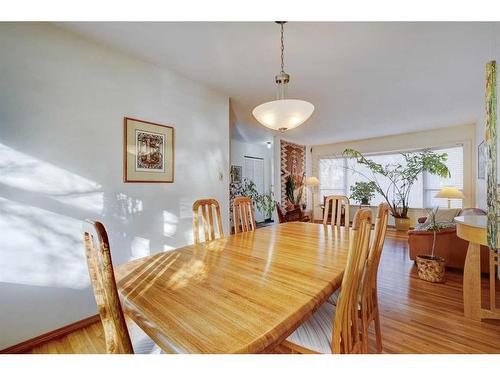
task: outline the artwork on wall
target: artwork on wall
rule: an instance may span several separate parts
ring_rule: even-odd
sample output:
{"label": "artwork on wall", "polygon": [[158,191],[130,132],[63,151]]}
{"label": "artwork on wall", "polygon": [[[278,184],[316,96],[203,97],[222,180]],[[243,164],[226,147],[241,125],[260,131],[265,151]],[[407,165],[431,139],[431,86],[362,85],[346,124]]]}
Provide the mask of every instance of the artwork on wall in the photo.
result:
{"label": "artwork on wall", "polygon": [[486,162],[487,164],[486,157],[486,151],[485,142],[483,141],[479,144],[478,149],[478,175],[478,179],[484,180],[486,177]]}
{"label": "artwork on wall", "polygon": [[172,183],[174,180],[174,127],[163,125],[146,121],[125,117],[124,122],[124,182]]}
{"label": "artwork on wall", "polygon": [[485,136],[487,165],[487,205],[488,209],[487,216],[487,241],[490,249],[497,250],[497,227],[498,207],[497,184],[497,128],[496,124],[497,116],[496,76],[496,61],[490,61],[486,66],[486,132]]}
{"label": "artwork on wall", "polygon": [[[305,174],[306,156],[306,148],[307,147],[282,140],[280,141],[281,177],[281,204],[284,208],[291,204],[287,199],[287,180],[291,174],[294,178],[295,184],[295,191],[300,194],[303,187],[303,182]],[[301,194],[300,199],[300,203],[306,205],[306,194]],[[298,194],[296,194],[297,198]]]}
{"label": "artwork on wall", "polygon": [[240,166],[232,165],[230,175],[231,173],[231,182],[234,183],[241,183],[242,181],[242,166]]}

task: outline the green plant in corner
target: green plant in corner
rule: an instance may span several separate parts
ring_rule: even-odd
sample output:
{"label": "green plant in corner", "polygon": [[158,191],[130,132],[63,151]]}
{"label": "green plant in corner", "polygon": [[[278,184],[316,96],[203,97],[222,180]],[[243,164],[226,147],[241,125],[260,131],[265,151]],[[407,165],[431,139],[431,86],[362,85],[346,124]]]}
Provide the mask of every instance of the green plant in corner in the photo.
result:
{"label": "green plant in corner", "polygon": [[240,196],[246,196],[251,198],[254,206],[259,212],[263,213],[266,219],[270,219],[274,210],[275,202],[271,193],[265,194],[259,194],[253,181],[245,178],[243,178],[242,181],[231,181],[230,186],[230,220],[232,223],[232,203],[235,197]]}
{"label": "green plant in corner", "polygon": [[[396,218],[407,219],[408,215],[410,192],[412,187],[421,173],[425,172],[445,178],[450,176],[450,171],[444,162],[447,160],[448,155],[445,153],[439,154],[429,150],[411,153],[401,153],[404,159],[404,163],[396,162],[384,165],[378,163],[366,157],[358,151],[348,148],[343,151],[343,157],[356,159],[357,163],[365,166],[372,172],[372,176],[367,176],[358,171],[355,171],[369,180],[373,181],[377,193],[383,196],[386,201],[389,205],[392,216]],[[377,179],[377,175],[385,177],[390,183],[382,185]]]}
{"label": "green plant in corner", "polygon": [[350,199],[354,199],[354,200],[359,202],[364,205],[368,205],[371,199],[375,197],[376,187],[375,183],[372,181],[368,182],[357,182],[350,188],[351,192]]}
{"label": "green plant in corner", "polygon": [[267,194],[260,194],[256,199],[255,204],[258,210],[263,213],[266,219],[270,219],[271,218],[274,211],[276,202],[273,198],[272,192]]}
{"label": "green plant in corner", "polygon": [[286,193],[286,197],[290,203],[295,206],[300,204],[302,200],[303,188],[304,187],[303,182],[304,176],[296,176],[292,171],[286,178],[285,187]]}

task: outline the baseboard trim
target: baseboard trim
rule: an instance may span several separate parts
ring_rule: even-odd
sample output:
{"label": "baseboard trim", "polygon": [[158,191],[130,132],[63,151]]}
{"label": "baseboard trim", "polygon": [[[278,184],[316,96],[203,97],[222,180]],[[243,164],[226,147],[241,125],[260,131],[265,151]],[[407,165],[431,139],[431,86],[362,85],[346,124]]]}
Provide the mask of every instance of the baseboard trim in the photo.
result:
{"label": "baseboard trim", "polygon": [[89,317],[52,331],[43,334],[20,343],[14,345],[4,349],[0,349],[0,354],[19,354],[44,343],[75,331],[88,326],[101,320],[98,314]]}

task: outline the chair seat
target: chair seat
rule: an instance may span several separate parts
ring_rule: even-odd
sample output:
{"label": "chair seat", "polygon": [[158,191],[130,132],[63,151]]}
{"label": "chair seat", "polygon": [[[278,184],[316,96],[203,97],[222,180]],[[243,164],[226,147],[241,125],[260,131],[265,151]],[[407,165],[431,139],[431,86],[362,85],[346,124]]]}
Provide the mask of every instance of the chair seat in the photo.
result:
{"label": "chair seat", "polygon": [[324,303],[315,313],[287,338],[288,341],[305,348],[321,353],[332,354],[331,343],[333,328],[333,323],[335,316],[335,312],[336,306],[330,303]]}
{"label": "chair seat", "polygon": [[164,354],[163,350],[135,323],[129,319],[127,321],[127,325],[130,337],[135,354]]}

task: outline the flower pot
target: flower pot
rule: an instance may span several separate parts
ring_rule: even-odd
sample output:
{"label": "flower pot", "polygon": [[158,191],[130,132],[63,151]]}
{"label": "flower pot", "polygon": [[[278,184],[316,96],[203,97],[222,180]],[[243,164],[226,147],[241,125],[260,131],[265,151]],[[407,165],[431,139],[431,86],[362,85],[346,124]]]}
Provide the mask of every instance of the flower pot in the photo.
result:
{"label": "flower pot", "polygon": [[445,278],[445,265],[444,258],[437,256],[421,255],[417,255],[416,260],[418,273],[418,277],[423,280],[436,283],[440,283],[444,282]]}
{"label": "flower pot", "polygon": [[369,200],[366,198],[364,198],[361,200],[361,204],[364,205],[369,205]]}
{"label": "flower pot", "polygon": [[408,231],[410,227],[410,219],[408,218],[395,218],[395,224],[396,230],[401,231]]}

